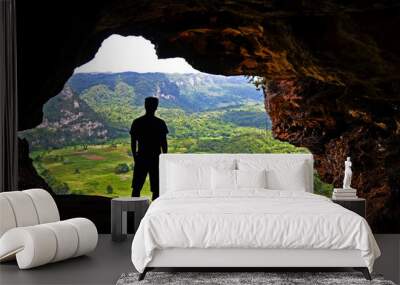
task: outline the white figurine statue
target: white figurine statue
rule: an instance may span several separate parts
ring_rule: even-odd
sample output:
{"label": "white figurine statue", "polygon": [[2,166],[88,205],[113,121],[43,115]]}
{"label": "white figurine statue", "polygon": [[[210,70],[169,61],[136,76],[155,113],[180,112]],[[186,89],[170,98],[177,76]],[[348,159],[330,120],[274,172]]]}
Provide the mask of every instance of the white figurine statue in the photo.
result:
{"label": "white figurine statue", "polygon": [[351,171],[352,162],[350,161],[350,157],[347,157],[347,160],[345,162],[345,168],[343,184],[343,189],[353,189],[351,188],[352,170]]}

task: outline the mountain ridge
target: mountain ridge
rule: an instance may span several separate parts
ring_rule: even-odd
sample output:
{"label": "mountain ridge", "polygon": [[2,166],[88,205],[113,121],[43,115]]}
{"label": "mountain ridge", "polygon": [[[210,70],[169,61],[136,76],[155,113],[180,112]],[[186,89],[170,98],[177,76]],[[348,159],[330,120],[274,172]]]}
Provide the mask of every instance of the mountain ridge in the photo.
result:
{"label": "mountain ridge", "polygon": [[230,105],[237,105],[246,101],[260,102],[263,98],[262,93],[255,88],[244,76],[233,76],[213,75],[200,73],[182,74],[156,73],[123,72],[121,73],[82,73],[74,74],[67,82],[77,94],[82,94],[90,88],[99,84],[107,86],[110,90],[114,90],[118,83],[123,82],[135,88],[138,97],[135,105],[142,106],[145,97],[154,96],[160,98],[160,107],[178,107],[182,108],[186,111],[196,112],[205,110],[211,107],[220,107]]}

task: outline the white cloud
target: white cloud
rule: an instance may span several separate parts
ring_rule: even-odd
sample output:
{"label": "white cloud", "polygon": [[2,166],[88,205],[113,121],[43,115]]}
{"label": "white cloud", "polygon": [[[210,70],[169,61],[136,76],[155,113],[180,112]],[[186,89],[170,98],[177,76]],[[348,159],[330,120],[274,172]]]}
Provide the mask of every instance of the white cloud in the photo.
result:
{"label": "white cloud", "polygon": [[149,72],[178,73],[193,73],[200,72],[192,68],[183,58],[158,59],[154,46],[150,41],[140,37],[131,36],[125,37],[118,35],[112,35],[104,41],[93,59],[89,62],[75,69],[75,73],[102,72],[119,72],[132,71],[144,73]]}

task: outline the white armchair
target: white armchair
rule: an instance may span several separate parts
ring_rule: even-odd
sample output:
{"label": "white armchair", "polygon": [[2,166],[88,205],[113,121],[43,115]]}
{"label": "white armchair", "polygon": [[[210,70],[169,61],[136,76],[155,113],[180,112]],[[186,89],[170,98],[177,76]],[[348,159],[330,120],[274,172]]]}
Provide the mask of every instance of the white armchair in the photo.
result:
{"label": "white armchair", "polygon": [[0,193],[0,262],[16,259],[20,269],[26,269],[83,255],[95,249],[98,239],[98,235],[96,227],[90,220],[83,218],[77,218],[60,221],[59,213],[55,202],[49,193],[42,189],[30,189],[30,190],[6,192]]}

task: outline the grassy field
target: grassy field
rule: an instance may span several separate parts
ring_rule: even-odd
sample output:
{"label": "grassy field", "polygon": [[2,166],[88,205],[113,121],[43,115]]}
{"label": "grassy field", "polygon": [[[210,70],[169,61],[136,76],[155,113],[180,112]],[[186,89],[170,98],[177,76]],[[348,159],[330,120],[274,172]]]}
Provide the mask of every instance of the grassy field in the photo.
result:
{"label": "grassy field", "polygon": [[[33,151],[31,155],[36,169],[57,194],[73,194],[96,195],[109,197],[130,196],[131,192],[131,181],[133,173],[133,159],[130,153],[130,145],[128,139],[121,139],[102,145],[73,146],[50,150]],[[217,138],[177,139],[170,139],[170,153],[205,153],[209,152],[216,153],[220,152],[235,153],[304,153],[309,151],[303,148],[297,148],[287,143],[272,139],[270,131],[250,130],[248,129],[230,138]],[[330,197],[333,186],[323,183],[315,174],[314,185],[315,192]],[[148,178],[140,195],[151,197]],[[115,170],[122,165],[123,171]]]}
{"label": "grassy field", "polygon": [[[130,147],[129,144],[115,144],[111,145],[89,145],[86,150],[75,147],[66,147],[61,149],[46,151],[35,151],[31,155],[34,161],[35,167],[39,172],[47,181],[46,172],[50,173],[52,179],[54,179],[58,182],[65,182],[68,186],[68,192],[59,194],[76,194],[95,195],[111,197],[126,196],[131,196],[132,167],[133,159],[128,153]],[[117,174],[114,169],[121,163],[125,163],[130,167],[129,172]],[[142,196],[151,196],[149,184],[147,180],[142,191]],[[108,186],[112,186],[112,192],[110,191]]]}

